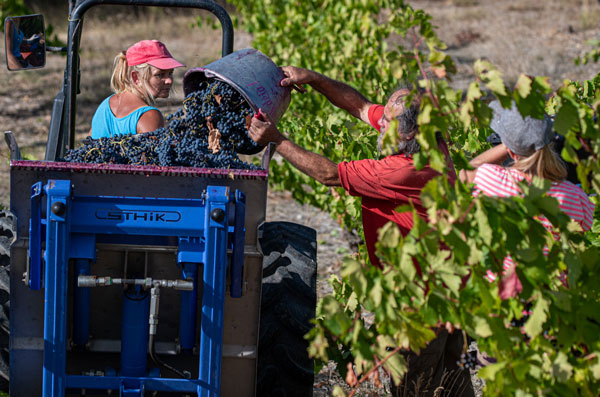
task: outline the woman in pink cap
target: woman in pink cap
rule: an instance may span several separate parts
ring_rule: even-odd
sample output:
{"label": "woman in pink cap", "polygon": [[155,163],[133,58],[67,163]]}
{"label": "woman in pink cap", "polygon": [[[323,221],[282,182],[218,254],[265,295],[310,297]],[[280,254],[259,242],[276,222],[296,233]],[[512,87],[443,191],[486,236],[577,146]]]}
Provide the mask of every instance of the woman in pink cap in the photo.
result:
{"label": "woman in pink cap", "polygon": [[156,40],[144,40],[135,44],[115,57],[113,73],[111,79],[111,87],[115,93],[102,102],[93,116],[90,134],[93,139],[153,131],[164,126],[164,119],[160,111],[154,105],[156,98],[168,98],[173,82],[173,69],[186,66],[173,58],[164,44]]}

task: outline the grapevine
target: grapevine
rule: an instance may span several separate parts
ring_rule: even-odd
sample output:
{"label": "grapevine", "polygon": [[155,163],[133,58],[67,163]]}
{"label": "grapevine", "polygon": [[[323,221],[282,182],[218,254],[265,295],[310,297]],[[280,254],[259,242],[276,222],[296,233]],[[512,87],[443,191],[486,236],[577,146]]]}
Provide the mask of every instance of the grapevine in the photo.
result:
{"label": "grapevine", "polygon": [[[399,385],[407,369],[403,356],[389,353],[407,347],[417,352],[436,336],[432,330],[444,325],[465,332],[489,359],[476,371],[485,382],[484,395],[514,395],[599,396],[600,386],[600,299],[597,283],[600,254],[598,206],[593,229],[583,235],[570,226],[568,218],[545,193],[549,185],[541,179],[523,187],[526,196],[503,199],[478,196],[475,200],[468,185],[449,183],[446,158],[437,149],[437,133],[451,137],[448,147],[457,171],[469,167],[469,159],[489,147],[490,99],[495,98],[507,106],[514,100],[521,115],[540,119],[545,113],[554,117],[556,132],[565,138],[559,153],[573,169],[584,190],[595,196],[600,189],[600,89],[600,78],[552,87],[546,77],[521,74],[514,85],[505,83],[499,70],[484,59],[473,63],[474,80],[462,91],[450,86],[456,67],[435,31],[430,15],[399,0],[350,0],[342,2],[274,0],[266,3],[232,0],[246,29],[253,34],[253,47],[270,55],[277,64],[304,67],[350,84],[377,104],[386,102],[384,95],[405,82],[412,83],[413,97],[419,87],[428,89],[421,99],[418,140],[423,150],[413,156],[417,169],[428,164],[443,175],[431,181],[420,196],[429,216],[427,223],[413,213],[414,227],[406,237],[392,223],[379,230],[378,254],[385,271],[369,265],[363,245],[356,256],[345,258],[339,275],[329,279],[333,292],[320,298],[314,327],[308,335],[310,354],[323,365],[335,360],[340,376],[347,380],[350,395],[358,395],[361,382],[382,368]],[[298,145],[336,162],[379,157],[376,148],[377,133],[327,104],[325,97],[313,91],[312,95],[294,96],[294,112],[286,114],[279,126]],[[287,162],[272,162],[270,186],[291,191],[292,197],[330,212],[347,230],[362,232],[360,200],[311,180]],[[500,278],[491,283],[484,278],[488,271],[502,272],[502,258],[509,254],[521,264],[515,270],[525,289],[517,298],[502,299],[499,294],[506,286]],[[546,215],[562,236],[557,242],[533,217]],[[478,366],[475,353],[467,352],[457,360],[464,367]],[[340,385],[331,392],[335,397],[347,395]],[[451,385],[441,384],[441,395],[450,395]],[[418,277],[413,261],[419,262],[423,275]],[[558,277],[567,273],[568,288]],[[552,246],[549,256],[541,254],[546,246]],[[407,205],[395,211],[415,211]],[[390,41],[407,44],[389,46]]]}

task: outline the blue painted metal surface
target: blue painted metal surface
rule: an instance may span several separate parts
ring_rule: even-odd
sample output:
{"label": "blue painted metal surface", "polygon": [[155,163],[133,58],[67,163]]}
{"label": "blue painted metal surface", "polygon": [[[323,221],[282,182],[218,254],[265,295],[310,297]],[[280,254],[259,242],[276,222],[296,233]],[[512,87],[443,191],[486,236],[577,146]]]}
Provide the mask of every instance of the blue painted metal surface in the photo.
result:
{"label": "blue painted metal surface", "polygon": [[[71,180],[50,180],[44,188],[47,197],[45,269],[43,396],[64,396],[66,389],[104,389],[121,390],[124,395],[140,395],[143,390],[195,392],[200,396],[220,396],[225,286],[228,263],[227,255],[229,208],[235,208],[234,253],[243,248],[244,195],[239,192],[234,196],[226,186],[209,186],[204,200],[75,196],[71,190]],[[179,238],[178,260],[183,268],[184,276],[199,280],[198,265],[203,264],[203,301],[200,337],[199,379],[171,379],[147,377],[146,350],[138,349],[140,343],[147,349],[148,329],[147,301],[125,298],[123,305],[122,355],[120,376],[75,376],[66,374],[66,355],[68,276],[69,259],[75,259],[75,274],[90,274],[89,261],[95,259],[95,243],[97,234],[163,236],[174,236]],[[89,330],[89,319],[84,313],[89,307],[89,290],[76,287],[74,293],[74,341],[82,346],[86,343]],[[198,285],[196,280],[194,291],[185,299],[189,316],[184,325],[186,329],[186,348],[193,348],[195,339],[195,304]],[[43,233],[43,219],[32,217],[32,223],[37,223]],[[125,327],[125,323],[131,319],[132,328]]]}
{"label": "blue painted metal surface", "polygon": [[82,287],[77,287],[77,277],[80,275],[90,275],[91,265],[89,259],[75,259],[75,276],[73,280],[74,295],[73,304],[74,308],[73,313],[73,343],[78,350],[84,350],[89,340],[90,328],[90,288]]}
{"label": "blue painted metal surface", "polygon": [[[143,397],[144,393],[144,389],[142,387],[134,388],[136,387],[131,388],[126,386],[127,381],[124,381],[120,386],[120,397]],[[136,380],[134,381],[132,380],[131,382],[139,383],[140,382]]]}
{"label": "blue painted metal surface", "polygon": [[198,279],[198,269],[199,263],[183,263],[182,278],[186,280],[193,280],[194,284],[194,289],[191,291],[180,291],[180,297],[180,344],[182,351],[186,354],[191,354],[195,345],[196,339],[197,305]]}
{"label": "blue painted metal surface", "polygon": [[[131,288],[123,293],[121,345],[120,376],[129,377],[140,377],[147,376],[147,362],[149,325],[148,321],[150,300],[148,291],[143,291],[139,286],[135,286],[135,288]],[[139,387],[139,381],[138,384],[125,384],[126,387],[131,388]]]}
{"label": "blue painted metal surface", "polygon": [[173,236],[202,237],[203,230],[199,223],[204,217],[204,208],[202,200],[186,199],[163,199],[120,197],[99,197],[75,196],[72,200],[73,204],[71,224],[71,233],[88,233],[92,231],[96,234],[127,234],[151,236]]}
{"label": "blue painted metal surface", "polygon": [[100,376],[67,375],[66,380],[68,389],[91,389],[106,390],[110,389],[115,390],[119,390],[124,381],[136,381],[144,385],[146,390],[176,392],[196,392],[198,388],[209,389],[209,385],[197,379],[176,379],[162,378],[140,377]]}
{"label": "blue painted metal surface", "polygon": [[42,229],[41,210],[42,182],[38,182],[31,187],[31,215],[29,227],[29,259],[30,263],[29,276],[29,287],[34,290],[39,290],[41,287],[41,243]]}
{"label": "blue painted metal surface", "polygon": [[44,396],[64,396],[66,381],[66,319],[67,307],[68,255],[69,237],[67,221],[69,217],[69,201],[71,193],[70,181],[50,181],[45,187],[47,197],[47,217],[45,263],[44,340],[44,356],[42,382]]}
{"label": "blue painted metal surface", "polygon": [[[197,394],[202,397],[220,396],[221,375],[220,370],[222,358],[222,327],[224,315],[225,287],[227,268],[227,213],[229,197],[229,188],[208,186],[207,191],[207,204],[205,208],[204,227],[206,231],[206,249],[204,253],[204,265],[201,327],[199,371],[199,380],[210,385],[209,389],[198,386]],[[212,218],[213,211],[223,211],[224,215],[220,220]]]}
{"label": "blue painted metal surface", "polygon": [[240,298],[242,294],[243,271],[244,257],[245,229],[244,231],[245,209],[245,194],[240,191],[236,191],[235,204],[234,224],[233,229],[233,240],[231,264],[231,277],[230,296],[234,298]]}

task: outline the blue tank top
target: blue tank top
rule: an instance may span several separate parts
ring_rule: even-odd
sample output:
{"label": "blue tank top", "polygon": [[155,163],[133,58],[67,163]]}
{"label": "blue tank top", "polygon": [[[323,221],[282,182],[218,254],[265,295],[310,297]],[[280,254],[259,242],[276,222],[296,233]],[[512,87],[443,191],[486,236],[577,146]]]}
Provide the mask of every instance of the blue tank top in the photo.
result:
{"label": "blue tank top", "polygon": [[137,130],[137,124],[141,116],[146,112],[150,110],[155,110],[159,111],[157,108],[149,106],[143,106],[133,111],[129,114],[123,117],[119,118],[115,116],[110,108],[109,101],[114,94],[104,100],[99,106],[94,115],[92,120],[91,137],[94,139],[98,139],[104,137],[112,137],[118,135],[123,135],[136,134]]}
{"label": "blue tank top", "polygon": [[13,55],[17,58],[21,57],[22,55],[20,49],[22,43],[24,39],[24,33],[18,28],[14,28],[13,33],[11,44],[11,51]]}

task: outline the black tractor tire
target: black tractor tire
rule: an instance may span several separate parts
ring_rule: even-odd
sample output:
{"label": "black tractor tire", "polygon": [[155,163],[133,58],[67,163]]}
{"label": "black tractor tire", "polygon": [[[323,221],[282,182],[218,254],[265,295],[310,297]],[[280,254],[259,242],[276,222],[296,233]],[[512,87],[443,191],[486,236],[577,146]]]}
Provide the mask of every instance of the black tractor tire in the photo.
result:
{"label": "black tractor tire", "polygon": [[259,240],[264,256],[258,356],[257,396],[266,397],[307,397],[313,395],[314,372],[314,362],[308,355],[308,342],[303,337],[312,327],[310,320],[315,317],[316,299],[317,252],[316,233],[314,229],[298,224],[286,222],[269,222],[262,225],[262,236]]}
{"label": "black tractor tire", "polygon": [[10,331],[9,322],[10,300],[10,247],[16,237],[16,225],[14,216],[9,211],[0,211],[0,391],[8,391],[9,387],[9,347]]}

